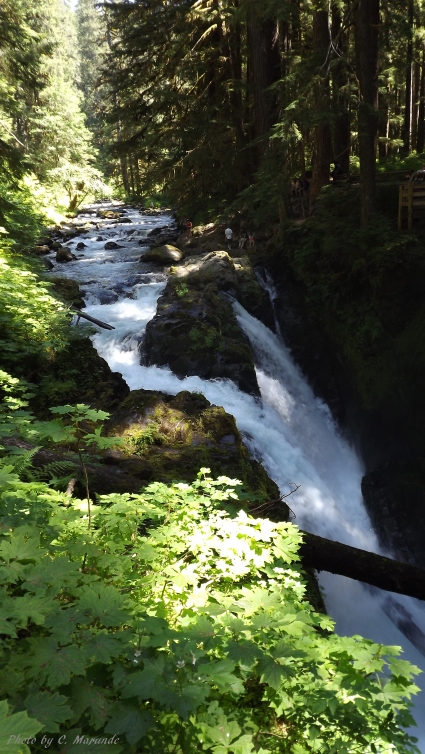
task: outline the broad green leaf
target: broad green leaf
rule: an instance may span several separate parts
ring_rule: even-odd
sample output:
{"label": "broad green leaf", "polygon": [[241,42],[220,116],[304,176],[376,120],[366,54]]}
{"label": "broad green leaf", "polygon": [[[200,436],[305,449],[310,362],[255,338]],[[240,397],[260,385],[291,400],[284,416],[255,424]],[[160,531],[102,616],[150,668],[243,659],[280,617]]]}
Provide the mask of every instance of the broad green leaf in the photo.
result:
{"label": "broad green leaf", "polygon": [[72,710],[66,703],[68,698],[57,693],[51,694],[46,691],[39,691],[39,692],[28,695],[23,703],[28,714],[42,723],[44,727],[49,733],[57,732],[61,729],[59,724],[72,717]]}
{"label": "broad green leaf", "polygon": [[78,607],[83,611],[93,620],[99,620],[105,627],[117,626],[129,620],[129,614],[126,609],[126,600],[115,587],[105,584],[94,584],[82,587],[79,593]]}
{"label": "broad green leaf", "polygon": [[285,668],[280,665],[271,658],[263,657],[258,663],[258,670],[261,675],[260,678],[261,682],[266,683],[274,689],[278,689],[281,685],[283,680],[287,674]]}
{"label": "broad green leaf", "polygon": [[30,534],[27,526],[18,528],[14,531],[9,541],[3,541],[0,546],[0,554],[8,564],[13,559],[20,561],[35,560],[41,560],[45,553],[40,547],[39,536]]}
{"label": "broad green leaf", "polygon": [[25,580],[21,587],[35,593],[47,585],[55,585],[60,588],[71,584],[74,585],[81,576],[78,562],[74,563],[64,556],[51,559],[44,558],[42,562],[35,565],[27,567],[24,574]]}
{"label": "broad green leaf", "polygon": [[26,744],[21,742],[27,740],[31,741],[42,728],[43,724],[38,720],[29,718],[26,712],[20,712],[9,715],[7,701],[0,701],[0,754],[29,754],[30,750]]}
{"label": "broad green leaf", "polygon": [[94,633],[90,640],[85,643],[85,650],[87,657],[96,662],[107,664],[111,663],[113,659],[119,656],[124,651],[123,642],[118,638],[103,631],[99,631]]}
{"label": "broad green leaf", "polygon": [[54,638],[42,637],[28,640],[31,650],[30,663],[35,674],[38,671],[49,687],[56,688],[59,686],[68,684],[72,675],[84,675],[85,671],[86,660],[85,651],[76,645],[69,645],[64,647],[60,647]]}
{"label": "broad green leaf", "polygon": [[105,733],[124,733],[128,741],[131,745],[135,745],[145,734],[150,729],[156,724],[152,714],[149,710],[142,710],[130,704],[120,703],[115,710],[105,729]]}

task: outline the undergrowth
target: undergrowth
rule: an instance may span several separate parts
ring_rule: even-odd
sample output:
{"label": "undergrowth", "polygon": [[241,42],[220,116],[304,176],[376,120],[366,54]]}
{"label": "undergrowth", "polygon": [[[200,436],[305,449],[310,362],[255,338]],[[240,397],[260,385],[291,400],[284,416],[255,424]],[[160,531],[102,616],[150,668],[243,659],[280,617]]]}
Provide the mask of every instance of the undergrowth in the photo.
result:
{"label": "undergrowth", "polygon": [[[151,484],[139,494],[102,495],[88,512],[87,501],[77,500],[41,481],[23,481],[19,474],[23,462],[4,447],[0,464],[0,572],[3,588],[0,605],[0,686],[3,699],[0,709],[0,751],[25,754],[30,750],[21,737],[32,738],[31,752],[42,752],[48,739],[51,752],[139,752],[241,754],[283,752],[381,753],[417,751],[403,728],[412,724],[408,700],[418,689],[411,680],[417,669],[399,658],[400,650],[360,638],[337,637],[329,617],[315,613],[304,599],[305,585],[299,562],[300,531],[292,524],[252,518],[243,509],[247,497],[238,481],[223,477],[213,480],[203,468],[194,484]],[[105,417],[82,406],[60,408],[54,413],[72,417],[71,427],[60,419],[37,423],[26,409],[26,387],[3,373],[4,408],[0,417],[0,436],[30,437],[39,444],[63,439],[64,433],[74,432],[74,441],[102,444],[101,428],[87,431],[75,440],[83,419],[97,423]]]}

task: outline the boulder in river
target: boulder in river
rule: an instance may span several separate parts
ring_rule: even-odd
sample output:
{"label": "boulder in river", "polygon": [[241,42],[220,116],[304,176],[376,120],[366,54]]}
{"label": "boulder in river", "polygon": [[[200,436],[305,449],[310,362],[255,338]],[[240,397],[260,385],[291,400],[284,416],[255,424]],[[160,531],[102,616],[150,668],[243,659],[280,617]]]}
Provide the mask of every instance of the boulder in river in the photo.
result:
{"label": "boulder in river", "polygon": [[84,242],[80,241],[81,242],[78,242],[76,246],[76,250],[81,250],[85,248],[86,248],[86,244]]}
{"label": "boulder in river", "polygon": [[179,377],[196,375],[206,379],[217,378],[227,378],[233,380],[245,392],[259,395],[259,390],[249,341],[240,329],[231,305],[220,293],[216,285],[212,282],[201,288],[191,288],[172,278],[158,301],[157,315],[147,324],[144,345],[147,364],[162,366],[166,365]]}
{"label": "boulder in river", "polygon": [[56,262],[61,263],[69,262],[74,261],[75,257],[71,252],[69,248],[63,246],[57,251],[56,256]]}
{"label": "boulder in river", "polygon": [[108,241],[105,245],[105,250],[113,250],[118,249],[123,247],[113,241]]}
{"label": "boulder in river", "polygon": [[211,283],[215,284],[219,289],[232,295],[246,308],[249,313],[258,318],[271,329],[275,330],[273,311],[268,294],[262,289],[257,280],[253,266],[247,256],[231,257],[226,251],[218,250],[185,258],[184,263],[173,268],[173,278],[185,283],[191,287],[201,289]]}
{"label": "boulder in river", "polygon": [[140,261],[163,265],[171,265],[182,260],[184,255],[180,249],[168,244],[164,244],[163,246],[155,247],[149,251],[140,258]]}
{"label": "boulder in river", "polygon": [[51,249],[48,245],[36,245],[34,248],[34,253],[39,256],[42,256],[46,254],[50,253]]}

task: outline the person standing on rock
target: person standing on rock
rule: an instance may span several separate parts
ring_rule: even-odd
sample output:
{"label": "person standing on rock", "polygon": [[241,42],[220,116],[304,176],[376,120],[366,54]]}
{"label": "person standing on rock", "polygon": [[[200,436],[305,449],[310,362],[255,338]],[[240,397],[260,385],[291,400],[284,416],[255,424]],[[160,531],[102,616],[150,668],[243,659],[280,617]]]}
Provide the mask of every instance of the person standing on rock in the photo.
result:
{"label": "person standing on rock", "polygon": [[192,233],[192,222],[188,219],[186,223],[187,233],[188,237],[191,237]]}
{"label": "person standing on rock", "polygon": [[241,249],[245,249],[247,242],[247,234],[245,230],[241,230],[239,238],[239,248]]}
{"label": "person standing on rock", "polygon": [[232,229],[228,227],[228,228],[225,229],[225,238],[228,246],[228,250],[231,250],[232,246],[232,243],[233,233]]}
{"label": "person standing on rock", "polygon": [[255,242],[255,238],[253,233],[251,232],[249,232],[248,236],[249,244],[249,248],[254,248]]}

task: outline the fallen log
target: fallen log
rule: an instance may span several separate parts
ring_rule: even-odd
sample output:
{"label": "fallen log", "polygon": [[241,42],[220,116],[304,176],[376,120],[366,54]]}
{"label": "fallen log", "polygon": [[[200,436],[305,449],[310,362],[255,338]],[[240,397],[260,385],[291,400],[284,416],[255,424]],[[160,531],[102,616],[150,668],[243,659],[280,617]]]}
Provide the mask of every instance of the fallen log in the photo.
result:
{"label": "fallen log", "polygon": [[425,600],[425,570],[390,558],[337,542],[303,531],[303,543],[300,550],[303,565],[319,571],[324,571],[345,576],[366,583],[384,590]]}
{"label": "fallen log", "polygon": [[72,306],[70,308],[77,313],[77,324],[80,317],[84,318],[93,323],[104,329],[111,330],[115,329],[115,327],[107,323],[105,323],[83,312],[76,307]]}

